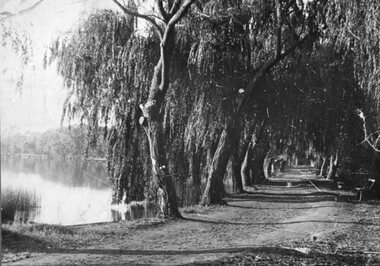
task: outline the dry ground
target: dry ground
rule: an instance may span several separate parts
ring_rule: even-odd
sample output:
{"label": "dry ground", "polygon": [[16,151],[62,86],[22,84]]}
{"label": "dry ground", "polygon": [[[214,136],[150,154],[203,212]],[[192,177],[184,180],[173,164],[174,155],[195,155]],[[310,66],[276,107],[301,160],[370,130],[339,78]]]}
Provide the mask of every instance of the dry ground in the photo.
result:
{"label": "dry ground", "polygon": [[[295,168],[288,171],[265,185],[259,186],[259,191],[253,191],[227,198],[228,206],[209,208],[194,207],[183,209],[184,219],[172,220],[154,219],[93,225],[64,227],[40,225],[18,226],[3,226],[3,265],[17,265],[105,264],[114,265],[137,264],[214,264],[281,265],[380,265],[380,213],[379,202],[356,203],[351,193],[331,190],[329,183],[314,180],[317,189],[307,180],[316,178],[308,168]],[[290,187],[285,186],[291,181]]]}

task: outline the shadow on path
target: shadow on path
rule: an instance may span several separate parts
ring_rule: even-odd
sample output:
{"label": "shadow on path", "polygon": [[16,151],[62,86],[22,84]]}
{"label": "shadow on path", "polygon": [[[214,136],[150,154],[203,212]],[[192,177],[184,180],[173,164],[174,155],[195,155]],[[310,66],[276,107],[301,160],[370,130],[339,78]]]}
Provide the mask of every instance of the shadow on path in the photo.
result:
{"label": "shadow on path", "polygon": [[53,250],[47,253],[54,253],[77,254],[91,254],[114,255],[137,255],[141,256],[164,255],[180,255],[203,254],[233,253],[250,252],[281,253],[291,255],[304,255],[304,253],[291,249],[286,248],[274,247],[235,247],[231,248],[206,249],[192,250],[152,250],[130,249],[59,249]]}
{"label": "shadow on path", "polygon": [[281,195],[275,196],[255,195],[240,195],[230,198],[228,198],[228,202],[247,201],[269,202],[290,203],[305,203],[332,201],[346,201],[347,199],[343,197],[330,195],[320,196],[291,196]]}
{"label": "shadow on path", "polygon": [[318,206],[300,207],[283,207],[269,208],[263,207],[245,206],[230,204],[230,202],[227,206],[236,208],[247,209],[267,210],[274,210],[283,209],[292,210],[296,210],[300,209],[301,210],[306,209],[310,209],[327,208],[336,208],[336,206],[327,206],[329,205],[323,206]]}
{"label": "shadow on path", "polygon": [[[277,255],[282,255],[298,257],[316,257],[314,256],[323,257],[331,257],[332,254],[328,254],[322,253],[315,251],[309,253],[309,254],[301,252],[295,249],[283,247],[254,247],[251,246],[247,247],[238,247],[224,248],[210,249],[188,250],[153,250],[131,249],[57,249],[45,252],[47,253],[54,254],[60,253],[63,254],[80,254],[103,255],[133,255],[140,256],[181,255],[222,254],[225,253],[261,253]],[[342,257],[342,255],[333,254],[335,255],[332,255],[336,258]]]}
{"label": "shadow on path", "polygon": [[[274,196],[281,197],[279,196],[296,197],[306,197],[325,196],[336,196],[340,195],[338,193],[330,192],[319,192],[299,193],[284,193],[262,192],[259,191],[255,192],[245,192],[245,194],[249,194],[246,196],[254,196],[252,195],[261,196]],[[241,194],[236,197],[243,196],[244,196],[244,194]]]}
{"label": "shadow on path", "polygon": [[233,222],[221,220],[210,220],[195,218],[188,218],[186,217],[182,219],[195,222],[207,223],[216,224],[238,225],[286,225],[291,224],[312,223],[319,223],[340,224],[355,224],[363,226],[373,226],[380,227],[380,224],[363,222],[348,221],[344,221],[322,220],[303,220],[299,221],[279,222]]}

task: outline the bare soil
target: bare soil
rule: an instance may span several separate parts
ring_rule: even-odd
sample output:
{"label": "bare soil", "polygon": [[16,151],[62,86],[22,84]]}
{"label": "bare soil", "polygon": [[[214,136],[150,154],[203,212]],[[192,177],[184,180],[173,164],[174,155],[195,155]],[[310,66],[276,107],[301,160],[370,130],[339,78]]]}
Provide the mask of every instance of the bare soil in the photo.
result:
{"label": "bare soil", "polygon": [[134,264],[174,265],[183,264],[197,265],[206,264],[221,265],[226,264],[261,265],[380,265],[380,210],[378,201],[357,202],[353,193],[331,189],[333,185],[314,176],[309,168],[300,167],[288,170],[260,187],[258,191],[247,191],[246,193],[227,197],[228,206],[202,208],[197,206],[183,209],[184,219],[149,219],[136,221],[65,227],[41,225],[14,226],[3,225],[2,232],[3,265],[51,265],[74,264],[82,265],[101,264],[117,265]]}

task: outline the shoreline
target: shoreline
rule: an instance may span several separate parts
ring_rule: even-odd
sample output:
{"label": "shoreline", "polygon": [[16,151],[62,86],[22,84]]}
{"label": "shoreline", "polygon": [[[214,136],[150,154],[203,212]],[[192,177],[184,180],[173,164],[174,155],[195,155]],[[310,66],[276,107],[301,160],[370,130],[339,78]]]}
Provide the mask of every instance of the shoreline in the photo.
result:
{"label": "shoreline", "polygon": [[380,257],[377,253],[380,249],[378,242],[380,235],[380,222],[374,218],[380,216],[380,210],[376,207],[380,202],[360,203],[344,201],[336,201],[323,195],[313,193],[313,188],[293,188],[278,194],[278,188],[260,188],[261,192],[277,194],[279,199],[283,197],[288,198],[296,192],[309,193],[310,200],[277,200],[264,195],[247,193],[226,198],[228,205],[211,207],[194,206],[181,209],[184,218],[176,219],[153,218],[82,225],[60,226],[45,225],[3,226],[3,262],[11,265],[26,264],[31,265],[71,263],[81,264],[85,263],[98,264],[110,263],[115,265],[133,263],[178,265],[179,264],[195,265],[210,264],[219,265],[240,263],[245,264],[267,265],[292,263],[296,265],[326,263],[351,265],[351,263],[362,264],[380,263]]}

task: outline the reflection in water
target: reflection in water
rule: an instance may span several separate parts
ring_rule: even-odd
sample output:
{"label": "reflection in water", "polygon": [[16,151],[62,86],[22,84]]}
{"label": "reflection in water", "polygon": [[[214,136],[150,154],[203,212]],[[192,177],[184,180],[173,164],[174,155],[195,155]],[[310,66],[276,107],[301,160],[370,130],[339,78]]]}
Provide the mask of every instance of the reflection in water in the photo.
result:
{"label": "reflection in water", "polygon": [[29,221],[41,223],[68,225],[112,221],[124,219],[128,220],[146,217],[151,217],[156,215],[155,207],[142,208],[133,206],[124,210],[111,210],[111,204],[112,188],[111,184],[107,181],[104,164],[100,162],[66,161],[43,160],[34,158],[1,158],[2,198],[11,200],[10,193],[5,193],[10,191],[14,194],[22,194],[25,199],[24,202],[29,202],[34,205],[29,208],[24,208],[18,203],[11,204],[10,215],[14,221],[23,222]]}
{"label": "reflection in water", "polygon": [[83,187],[85,186],[97,189],[109,188],[110,186],[105,177],[105,168],[103,163],[99,162],[75,161],[53,160],[44,160],[36,158],[5,158],[1,157],[1,172],[4,178],[8,178],[8,175],[23,174],[35,174],[46,180],[62,184],[63,185],[75,187]]}
{"label": "reflection in water", "polygon": [[140,202],[131,202],[130,204],[126,204],[112,205],[111,208],[112,217],[114,221],[119,220],[131,220],[145,218],[156,217],[159,213],[159,207],[157,204],[150,202],[146,201],[142,201]]}
{"label": "reflection in water", "polygon": [[1,191],[1,209],[2,221],[5,222],[14,221],[23,222],[27,221],[30,217],[34,217],[38,213],[39,209],[39,202],[40,200],[37,195],[36,191],[27,191],[20,188],[16,190],[10,188],[6,188]]}
{"label": "reflection in water", "polygon": [[[133,202],[129,204],[111,205],[112,191],[112,186],[106,178],[104,163],[100,162],[46,160],[37,158],[19,158],[1,157],[2,203],[7,191],[26,192],[26,198],[31,199],[31,208],[18,208],[19,204],[13,204],[9,216],[16,221],[31,221],[41,223],[57,224],[66,225],[125,220],[153,217],[157,216],[159,208],[155,204],[142,202]],[[199,201],[204,182],[195,183],[191,180],[175,183],[179,198],[179,206],[185,206],[195,204]]]}

